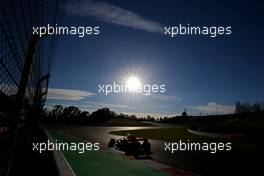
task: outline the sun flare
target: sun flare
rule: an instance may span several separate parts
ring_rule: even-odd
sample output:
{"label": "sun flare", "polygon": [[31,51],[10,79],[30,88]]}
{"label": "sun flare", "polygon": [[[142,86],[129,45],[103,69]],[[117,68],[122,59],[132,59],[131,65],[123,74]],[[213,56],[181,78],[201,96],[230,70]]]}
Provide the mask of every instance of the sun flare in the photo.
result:
{"label": "sun flare", "polygon": [[141,86],[141,82],[139,78],[135,76],[131,76],[129,77],[128,77],[126,81],[126,85],[129,91],[134,91],[138,90]]}

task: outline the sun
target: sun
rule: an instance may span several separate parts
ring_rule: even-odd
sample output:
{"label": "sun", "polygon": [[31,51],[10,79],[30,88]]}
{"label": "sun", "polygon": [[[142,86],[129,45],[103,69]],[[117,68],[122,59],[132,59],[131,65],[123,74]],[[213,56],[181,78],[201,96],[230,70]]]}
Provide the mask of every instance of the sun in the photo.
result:
{"label": "sun", "polygon": [[135,76],[131,76],[127,78],[126,82],[126,86],[128,89],[130,91],[134,92],[138,90],[141,86],[141,82],[139,78]]}

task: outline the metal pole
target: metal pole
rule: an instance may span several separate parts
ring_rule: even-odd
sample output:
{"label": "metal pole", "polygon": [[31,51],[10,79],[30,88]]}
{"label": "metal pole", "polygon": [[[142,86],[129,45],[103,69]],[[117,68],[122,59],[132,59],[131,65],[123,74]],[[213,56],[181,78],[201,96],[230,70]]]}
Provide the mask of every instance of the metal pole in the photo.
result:
{"label": "metal pole", "polygon": [[35,119],[32,119],[37,117],[36,115],[39,113],[40,109],[39,110],[40,106],[40,102],[43,95],[42,94],[42,90],[41,83],[46,80],[48,81],[50,76],[50,74],[48,74],[46,75],[40,79],[38,81],[36,86],[36,90],[34,98],[33,107],[32,109],[33,111],[31,118],[31,122],[35,121],[33,120]]}

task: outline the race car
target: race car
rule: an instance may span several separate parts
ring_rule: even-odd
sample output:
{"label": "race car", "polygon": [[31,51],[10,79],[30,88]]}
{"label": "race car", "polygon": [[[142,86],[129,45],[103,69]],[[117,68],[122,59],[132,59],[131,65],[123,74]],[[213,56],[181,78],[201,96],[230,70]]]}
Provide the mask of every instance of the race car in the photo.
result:
{"label": "race car", "polygon": [[114,138],[111,138],[109,142],[108,147],[113,147],[117,150],[123,151],[126,155],[131,156],[133,156],[138,159],[141,158],[148,158],[152,159],[150,155],[154,154],[151,151],[151,145],[148,140],[149,139],[138,138],[134,136],[130,135],[127,135],[126,137],[119,139],[115,140]]}

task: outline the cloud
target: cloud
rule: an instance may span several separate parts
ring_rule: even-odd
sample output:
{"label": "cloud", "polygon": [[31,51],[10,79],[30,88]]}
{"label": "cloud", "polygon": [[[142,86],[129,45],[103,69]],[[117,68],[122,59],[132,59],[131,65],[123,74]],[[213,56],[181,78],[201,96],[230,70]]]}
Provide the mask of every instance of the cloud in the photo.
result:
{"label": "cloud", "polygon": [[222,105],[218,104],[215,102],[209,102],[208,104],[199,106],[191,106],[190,108],[199,112],[203,113],[214,114],[218,113],[219,114],[229,114],[234,112],[234,105]]}
{"label": "cloud", "polygon": [[180,97],[173,96],[169,95],[165,95],[153,94],[148,95],[152,98],[165,101],[171,101],[175,100],[179,101],[183,99]]}
{"label": "cloud", "polygon": [[144,18],[137,14],[133,12],[114,5],[112,4],[100,1],[101,2],[97,2],[90,0],[86,0],[88,1],[81,0],[83,1],[76,2],[76,1],[72,2],[68,1],[68,2],[65,9],[67,14],[75,16],[87,16],[95,18],[96,20],[114,24],[116,25],[129,27],[142,30],[149,32],[157,32],[162,33],[163,29],[163,27],[158,23]]}
{"label": "cloud", "polygon": [[73,101],[85,99],[89,97],[95,96],[97,94],[87,91],[78,90],[66,89],[57,89],[49,88],[48,90],[48,94],[47,99],[58,100],[73,100]]}

